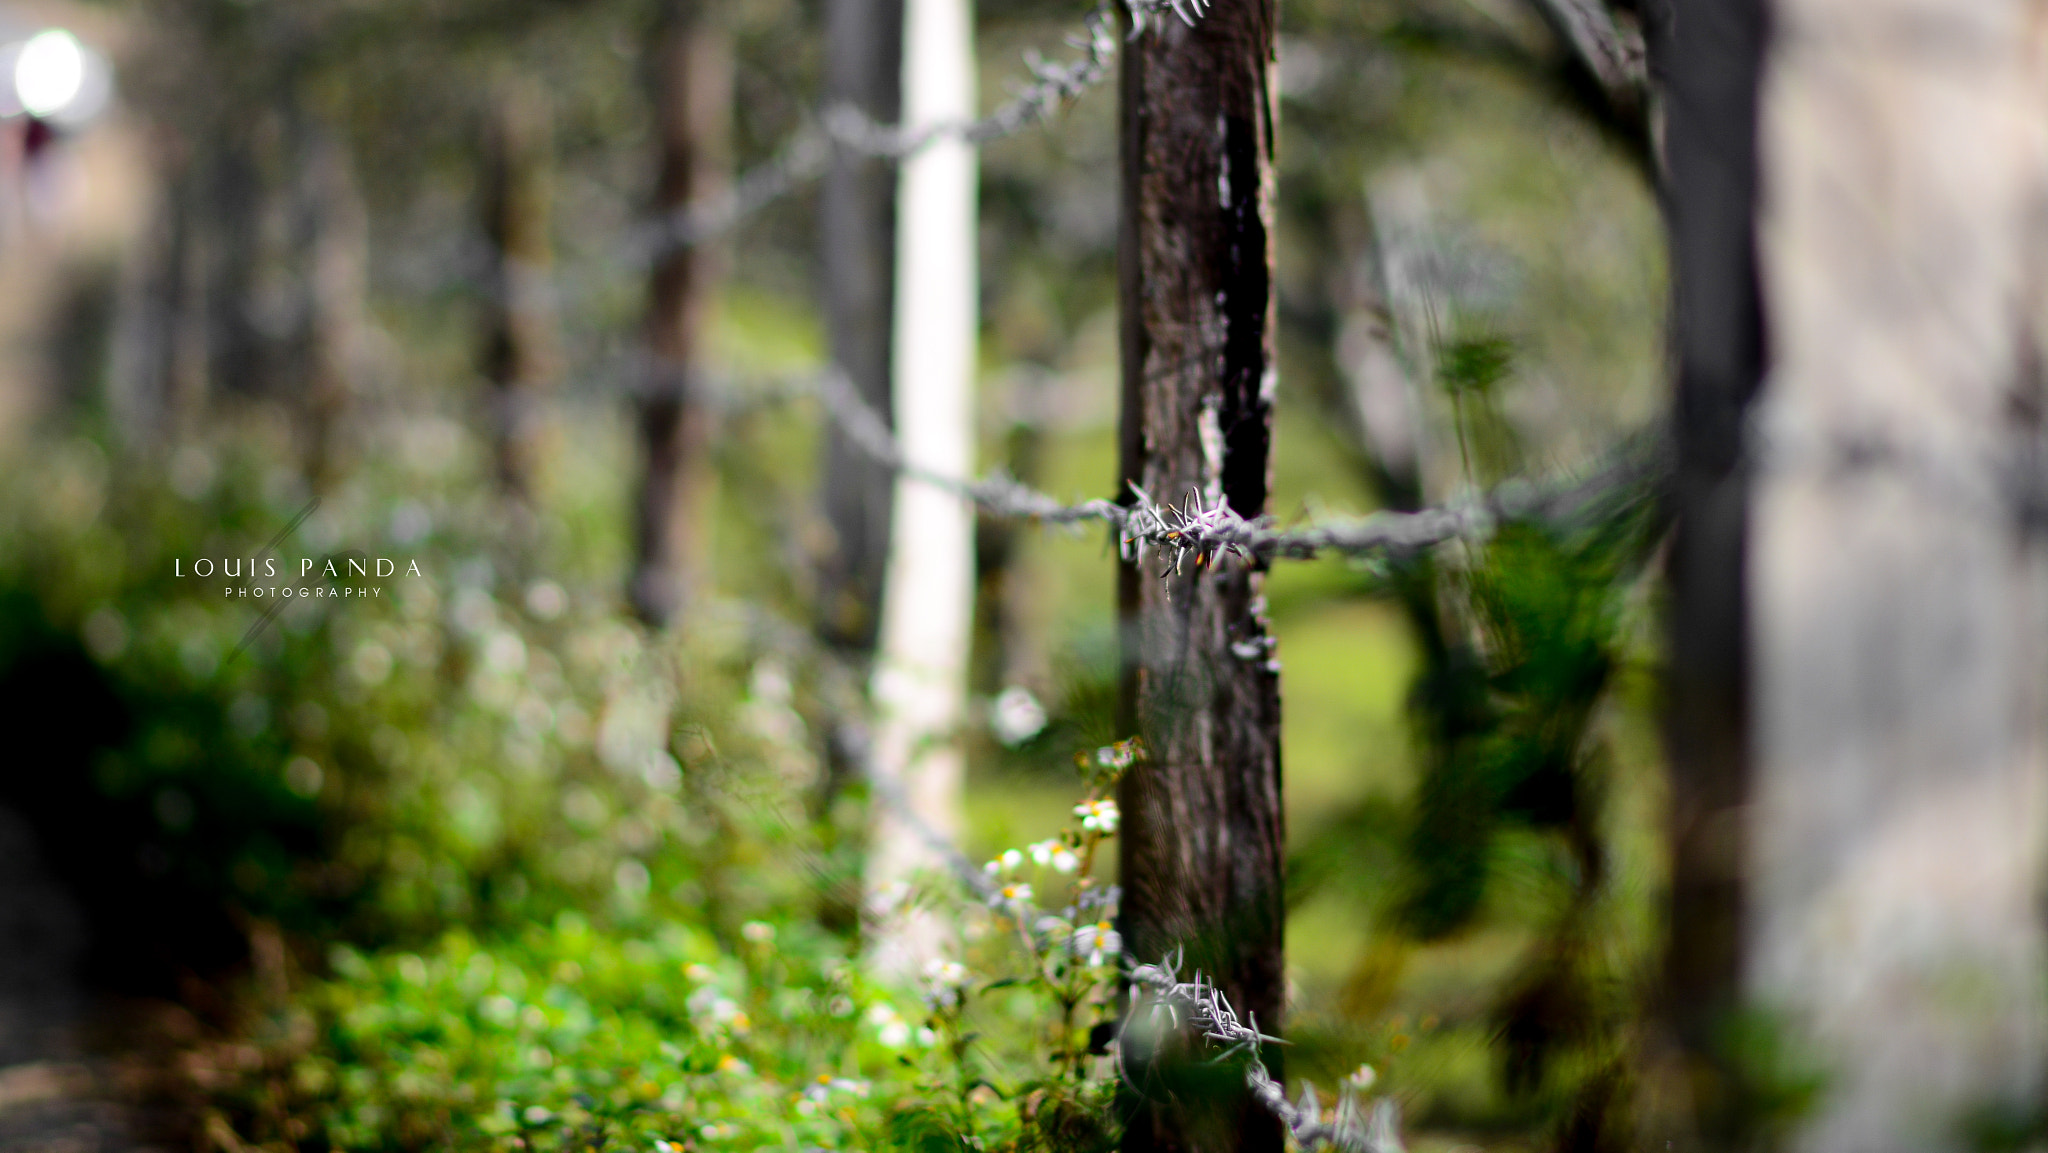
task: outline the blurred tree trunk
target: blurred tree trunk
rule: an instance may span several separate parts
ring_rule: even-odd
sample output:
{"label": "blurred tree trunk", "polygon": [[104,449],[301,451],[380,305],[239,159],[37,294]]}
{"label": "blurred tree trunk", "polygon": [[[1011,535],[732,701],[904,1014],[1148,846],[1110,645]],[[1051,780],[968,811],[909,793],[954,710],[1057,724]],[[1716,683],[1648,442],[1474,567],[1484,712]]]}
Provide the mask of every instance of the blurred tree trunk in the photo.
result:
{"label": "blurred tree trunk", "polygon": [[[710,472],[707,456],[713,417],[701,372],[702,346],[719,260],[712,245],[675,247],[660,257],[652,271],[644,330],[645,368],[638,398],[638,428],[644,464],[636,510],[636,563],[629,591],[635,612],[648,624],[666,625],[676,618],[694,582],[703,576]],[[659,173],[652,211],[661,216],[718,193],[729,179],[729,143],[733,79],[730,40],[708,0],[669,0],[657,38],[652,74]]]}
{"label": "blurred tree trunk", "polygon": [[484,328],[483,369],[494,390],[491,401],[496,472],[501,489],[519,505],[531,504],[543,433],[539,408],[559,369],[560,353],[549,280],[552,263],[551,222],[551,125],[547,96],[530,82],[508,82],[494,95],[485,132],[481,207],[492,267]]}
{"label": "blurred tree trunk", "polygon": [[1826,1087],[1790,1146],[1829,1153],[1924,1153],[1989,1147],[1964,1131],[1969,1120],[2038,1118],[2048,1042],[2041,904],[2044,836],[2042,581],[2037,520],[2015,496],[2011,478],[2040,461],[2044,319],[2048,320],[2041,206],[2048,201],[2048,26],[2037,3],[1928,0],[1777,0],[1761,108],[1762,262],[1773,369],[1761,401],[1749,582],[1753,605],[1755,760],[1744,976],[1749,993],[1826,1072]]}
{"label": "blurred tree trunk", "polygon": [[[871,690],[877,713],[873,768],[878,801],[868,864],[869,885],[876,891],[941,863],[927,838],[957,833],[964,766],[961,745],[972,609],[973,513],[956,495],[901,479],[896,484],[877,666]],[[915,225],[897,229],[893,396],[899,437],[907,460],[944,475],[965,476],[972,471],[974,451],[973,393],[976,367],[976,156],[968,142],[947,136],[907,160],[901,168],[898,219]],[[903,122],[909,128],[971,119],[976,102],[972,11],[968,0],[906,0],[904,22]],[[938,924],[914,915],[894,918],[877,939],[877,959],[886,971],[913,971],[939,947]]]}
{"label": "blurred tree trunk", "polygon": [[[1120,476],[1163,502],[1224,500],[1247,518],[1267,511],[1275,366],[1271,237],[1275,117],[1273,0],[1218,4],[1192,30],[1171,17],[1154,18],[1124,53],[1121,78],[1123,213],[1119,260],[1123,388]],[[1187,969],[1200,968],[1269,1034],[1279,1030],[1284,998],[1279,668],[1263,609],[1262,572],[1234,561],[1161,579],[1157,557],[1121,568],[1119,596],[1124,648],[1123,724],[1142,735],[1148,754],[1121,783],[1123,914],[1128,943],[1138,961],[1154,962],[1182,948]],[[1124,1137],[1125,1150],[1280,1150],[1282,1127],[1233,1085],[1186,1086],[1175,1096],[1171,1081],[1149,1088]]]}
{"label": "blurred tree trunk", "polygon": [[[896,172],[893,164],[840,151],[826,176],[820,201],[825,309],[833,360],[871,410],[892,421],[890,343],[894,284]],[[819,633],[829,644],[864,661],[873,655],[878,633],[894,491],[894,472],[857,447],[836,425],[827,425],[821,499],[829,535],[818,573]],[[895,123],[901,115],[903,0],[829,0],[826,6],[826,94],[828,105],[849,104],[881,123]]]}
{"label": "blurred tree trunk", "polygon": [[[867,406],[893,428],[891,343],[895,268],[897,171],[893,163],[836,152],[824,181],[819,205],[824,303],[832,359]],[[879,632],[894,493],[894,472],[859,448],[834,421],[825,423],[819,503],[823,513],[824,538],[816,569],[816,629],[821,640],[850,662],[863,682],[870,669]],[[901,116],[903,0],[828,0],[826,7],[826,104],[849,104],[879,123],[896,123]],[[872,741],[865,713],[857,708],[839,711],[826,734],[823,781],[818,800],[827,835],[853,848],[865,838],[865,813],[854,809],[845,821],[833,820],[835,803],[858,772]],[[824,895],[822,915],[827,923],[850,934],[857,929],[862,877],[851,868]]]}
{"label": "blurred tree trunk", "polygon": [[1757,97],[1766,36],[1765,0],[1673,0],[1649,7],[1651,64],[1663,107],[1663,199],[1670,242],[1677,476],[1673,489],[1674,532],[1667,557],[1669,666],[1665,725],[1671,777],[1669,930],[1658,1009],[1676,1076],[1667,1114],[1646,1119],[1654,1127],[1690,1131],[1718,1148],[1735,1140],[1734,1077],[1716,1040],[1739,1001],[1743,900],[1740,816],[1750,788],[1746,567],[1749,474],[1742,461],[1744,416],[1762,381],[1767,356],[1756,261]]}
{"label": "blurred tree trunk", "polygon": [[346,422],[371,366],[373,324],[367,308],[369,223],[346,130],[309,92],[307,65],[316,37],[312,26],[266,9],[250,13],[171,4],[150,27],[149,46],[131,73],[135,108],[151,119],[163,189],[155,223],[123,297],[116,371],[128,410],[173,436],[192,430],[215,400],[274,406],[292,422],[299,457],[314,488],[325,487],[343,470]]}
{"label": "blurred tree trunk", "polygon": [[347,146],[322,124],[303,126],[305,136],[299,194],[305,250],[309,256],[305,294],[309,314],[302,338],[305,381],[300,404],[304,458],[315,491],[327,489],[345,470],[343,432],[348,412],[362,384],[366,354],[368,254],[368,217]]}
{"label": "blurred tree trunk", "polygon": [[164,163],[158,173],[159,186],[145,235],[125,269],[118,303],[110,385],[123,438],[134,445],[180,439],[194,429],[205,398],[205,374],[199,362],[203,353],[203,336],[195,322],[200,312],[195,302],[198,291],[190,172]]}

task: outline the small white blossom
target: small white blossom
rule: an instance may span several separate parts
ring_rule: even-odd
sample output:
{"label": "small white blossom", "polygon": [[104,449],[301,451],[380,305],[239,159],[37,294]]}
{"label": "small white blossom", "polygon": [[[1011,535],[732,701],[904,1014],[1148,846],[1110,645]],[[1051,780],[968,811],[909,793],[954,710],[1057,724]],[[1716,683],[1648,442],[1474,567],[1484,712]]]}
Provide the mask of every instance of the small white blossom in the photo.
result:
{"label": "small white blossom", "polygon": [[901,1048],[906,1044],[911,1034],[910,1027],[900,1016],[894,1007],[884,1002],[876,1004],[868,1010],[867,1019],[869,1023],[878,1027],[877,1037],[880,1043],[889,1048]]}
{"label": "small white blossom", "polygon": [[1044,730],[1048,719],[1045,709],[1030,691],[1020,686],[1010,686],[998,694],[992,703],[990,725],[995,737],[1007,747],[1015,748],[1030,740]]}
{"label": "small white blossom", "polygon": [[1078,868],[1079,860],[1069,847],[1056,839],[1036,843],[1027,847],[1033,862],[1040,866],[1049,867],[1061,873],[1072,873]]}
{"label": "small white blossom", "polygon": [[1121,939],[1108,920],[1080,927],[1072,937],[1072,949],[1077,954],[1085,954],[1089,966],[1100,966],[1109,958],[1121,953]]}
{"label": "small white blossom", "polygon": [[861,1098],[867,1097],[871,1088],[868,1081],[834,1077],[829,1074],[819,1074],[813,1084],[804,1089],[802,1096],[814,1102],[822,1103],[835,1093],[849,1094]]}
{"label": "small white blossom", "polygon": [[1105,798],[1085,801],[1075,806],[1074,814],[1082,818],[1083,828],[1107,834],[1116,832],[1120,818],[1120,813],[1114,800]]}
{"label": "small white blossom", "polygon": [[911,886],[905,881],[891,881],[879,887],[869,895],[868,902],[871,911],[880,917],[886,918],[909,903],[913,893]]}
{"label": "small white blossom", "polygon": [[925,995],[928,1003],[937,1008],[956,1006],[962,1002],[962,989],[971,977],[965,966],[955,962],[935,958],[925,965],[924,974],[927,984]]}
{"label": "small white blossom", "polygon": [[1095,751],[1094,758],[1099,767],[1125,769],[1134,763],[1136,758],[1135,745],[1130,741],[1124,741],[1101,747]]}
{"label": "small white blossom", "polygon": [[716,985],[705,985],[694,991],[686,1000],[686,1005],[694,1018],[709,1025],[726,1027],[735,1032],[745,1033],[750,1027],[750,1021],[740,1005],[724,995]]}
{"label": "small white blossom", "polygon": [[1006,884],[989,897],[989,904],[993,907],[1009,906],[1014,909],[1029,904],[1033,898],[1032,886],[1028,882],[1017,881]]}
{"label": "small white blossom", "polygon": [[1024,855],[1015,849],[1009,849],[987,863],[984,867],[985,872],[992,876],[1012,872],[1021,865]]}

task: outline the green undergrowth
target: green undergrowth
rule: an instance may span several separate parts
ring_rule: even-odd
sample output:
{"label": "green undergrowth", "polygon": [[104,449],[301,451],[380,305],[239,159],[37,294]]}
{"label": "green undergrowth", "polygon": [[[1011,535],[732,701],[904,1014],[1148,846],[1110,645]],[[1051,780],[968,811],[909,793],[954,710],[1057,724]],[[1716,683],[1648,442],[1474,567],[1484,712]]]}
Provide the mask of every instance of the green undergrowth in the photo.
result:
{"label": "green undergrowth", "polygon": [[[414,415],[378,455],[315,500],[285,460],[289,443],[259,421],[157,452],[130,453],[77,435],[29,450],[0,498],[0,675],[26,756],[0,777],[0,801],[27,811],[95,917],[96,955],[136,991],[193,1000],[179,970],[212,984],[206,1032],[180,1060],[201,1137],[217,1148],[424,1149],[1097,1148],[1113,1136],[1107,1059],[1088,1051],[1117,962],[1110,904],[1087,904],[1076,864],[1108,831],[1078,827],[991,863],[1011,895],[992,902],[957,878],[933,877],[902,896],[951,926],[936,969],[879,976],[858,954],[860,785],[845,785],[832,805],[813,737],[834,667],[768,598],[740,604],[706,598],[685,628],[654,635],[622,617],[609,571],[564,520],[513,517],[484,481],[480,448],[453,422]],[[345,597],[277,595],[287,587],[375,589]],[[588,494],[548,492],[543,507],[575,508]],[[1070,777],[1069,809],[1089,786]]]}

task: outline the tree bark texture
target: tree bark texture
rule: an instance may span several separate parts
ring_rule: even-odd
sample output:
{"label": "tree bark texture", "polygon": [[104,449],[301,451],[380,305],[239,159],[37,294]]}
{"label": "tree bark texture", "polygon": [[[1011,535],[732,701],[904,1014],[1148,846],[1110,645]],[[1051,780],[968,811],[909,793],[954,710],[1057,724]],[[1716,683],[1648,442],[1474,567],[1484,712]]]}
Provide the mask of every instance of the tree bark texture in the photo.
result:
{"label": "tree bark texture", "polygon": [[[833,359],[871,410],[892,420],[890,338],[893,322],[896,175],[894,165],[841,152],[836,155],[824,181],[819,207],[826,320]],[[866,657],[873,653],[878,632],[894,490],[894,473],[856,445],[835,425],[827,425],[821,498],[828,535],[818,574],[819,631],[829,645]],[[829,0],[826,6],[826,83],[828,104],[849,103],[879,123],[896,123],[901,114],[903,0]]]}
{"label": "tree bark texture", "polygon": [[1760,455],[1750,560],[1756,763],[1744,968],[1748,992],[1816,1062],[1827,1084],[1790,1144],[1811,1153],[1934,1153],[1986,1147],[1965,1135],[1971,1118],[2038,1116],[2048,1042],[2043,938],[2042,573],[2038,544],[2010,479],[2039,460],[2048,172],[2048,28],[2040,4],[2011,0],[1962,5],[1939,0],[1775,0],[1761,116],[1763,279],[1774,363],[1759,408]]}
{"label": "tree bark texture", "polygon": [[559,371],[560,350],[550,289],[552,185],[550,111],[545,93],[530,83],[507,82],[494,97],[486,128],[481,205],[485,232],[491,246],[491,282],[484,327],[483,370],[490,383],[495,465],[500,488],[518,503],[531,502],[543,434],[538,408]]}
{"label": "tree bark texture", "polygon": [[[701,377],[702,344],[720,259],[712,246],[698,245],[674,248],[653,267],[644,333],[645,365],[636,407],[644,467],[636,509],[636,563],[629,593],[636,613],[650,624],[667,625],[679,614],[693,583],[702,576],[710,468],[707,457],[713,418]],[[728,179],[733,66],[729,38],[707,0],[671,0],[657,42],[653,75],[659,171],[653,209],[660,215],[718,193]]]}
{"label": "tree bark texture", "polygon": [[1669,671],[1665,726],[1671,778],[1669,931],[1658,1010],[1685,1089],[1673,1115],[1658,1120],[1724,1145],[1740,1122],[1725,1091],[1732,1082],[1715,1037],[1739,1002],[1743,898],[1742,809],[1750,789],[1746,566],[1749,475],[1743,456],[1743,422],[1765,372],[1767,350],[1757,268],[1757,96],[1767,34],[1765,0],[1672,0],[1647,8],[1651,64],[1663,107],[1663,201],[1670,240],[1677,475],[1673,490],[1674,533],[1667,558]]}
{"label": "tree bark texture", "polygon": [[[1124,53],[1121,80],[1123,216],[1119,256],[1123,386],[1121,476],[1163,502],[1224,501],[1247,518],[1267,511],[1274,374],[1273,223],[1275,0],[1216,5],[1193,29],[1170,17],[1154,18]],[[1138,961],[1154,963],[1182,949],[1184,969],[1200,969],[1268,1034],[1280,1029],[1284,990],[1279,668],[1264,612],[1261,571],[1235,560],[1162,578],[1156,554],[1120,571],[1120,610],[1124,641],[1123,724],[1142,735],[1148,752],[1120,784],[1125,938]],[[1228,1083],[1209,1093],[1178,1092],[1170,1082],[1137,1088],[1144,1101],[1125,1134],[1125,1150],[1281,1149],[1281,1126]]]}

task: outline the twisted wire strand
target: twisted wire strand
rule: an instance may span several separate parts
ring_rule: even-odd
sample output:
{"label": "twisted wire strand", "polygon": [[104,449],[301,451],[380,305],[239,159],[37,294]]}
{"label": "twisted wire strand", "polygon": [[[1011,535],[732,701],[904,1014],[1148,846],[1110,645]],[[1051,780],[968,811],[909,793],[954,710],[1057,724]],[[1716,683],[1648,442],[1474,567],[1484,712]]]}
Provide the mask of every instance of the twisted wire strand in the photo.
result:
{"label": "twisted wire strand", "polygon": [[[627,240],[626,261],[643,267],[678,251],[721,237],[770,204],[825,173],[836,154],[900,162],[943,139],[955,138],[977,146],[1018,134],[1048,119],[1108,78],[1117,50],[1116,9],[1110,0],[1101,0],[1084,19],[1079,32],[1064,39],[1079,55],[1067,60],[1049,60],[1032,50],[1023,59],[1032,79],[989,115],[977,119],[911,128],[877,122],[852,104],[838,103],[824,110],[816,123],[798,132],[774,158],[740,175],[723,194],[682,206],[642,223]],[[1205,13],[1211,0],[1126,0],[1135,33],[1160,12],[1171,11],[1191,26]]]}
{"label": "twisted wire strand", "polygon": [[1178,506],[1161,503],[1133,484],[1128,506],[1099,498],[1069,506],[998,471],[976,481],[937,472],[909,461],[882,419],[863,400],[843,373],[829,370],[810,385],[830,416],[857,447],[901,475],[964,498],[989,515],[1057,524],[1097,521],[1116,527],[1123,557],[1140,562],[1156,554],[1168,562],[1160,575],[1182,571],[1191,558],[1199,569],[1238,558],[1246,563],[1285,559],[1312,559],[1326,554],[1400,558],[1455,540],[1482,541],[1508,521],[1537,520],[1568,527],[1605,511],[1616,502],[1653,499],[1671,472],[1670,450],[1660,430],[1641,435],[1624,444],[1609,461],[1582,479],[1546,482],[1514,481],[1485,493],[1414,512],[1379,512],[1284,528],[1270,515],[1247,520],[1221,500],[1211,505],[1195,492]]}

